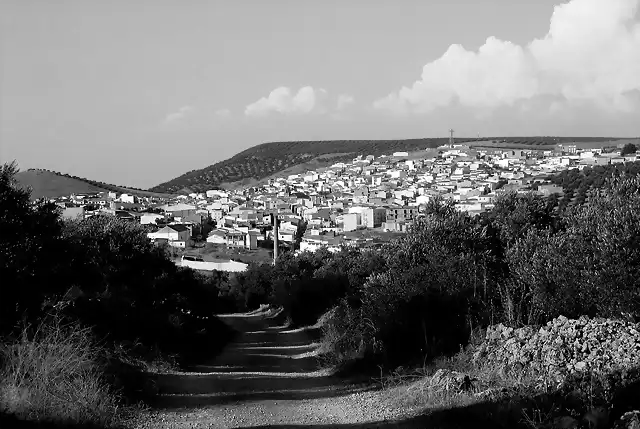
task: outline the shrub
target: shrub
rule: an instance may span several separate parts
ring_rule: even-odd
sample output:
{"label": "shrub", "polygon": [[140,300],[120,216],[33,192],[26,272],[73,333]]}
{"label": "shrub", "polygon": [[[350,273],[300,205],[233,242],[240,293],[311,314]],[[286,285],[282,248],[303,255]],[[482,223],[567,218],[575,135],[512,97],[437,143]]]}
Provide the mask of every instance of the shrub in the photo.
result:
{"label": "shrub", "polygon": [[263,304],[268,304],[272,289],[272,283],[273,267],[269,264],[264,264],[250,263],[246,272],[235,274],[230,280],[228,295],[235,298],[238,308],[244,311],[256,309]]}
{"label": "shrub", "polygon": [[352,308],[344,303],[341,303],[323,315],[320,320],[323,334],[321,344],[319,349],[323,361],[330,365],[342,367],[355,360],[362,359],[365,357],[364,327],[362,323],[361,311]]}
{"label": "shrub", "polygon": [[637,146],[631,143],[627,143],[622,149],[621,152],[621,156],[624,156],[638,152],[637,151]]}
{"label": "shrub", "polygon": [[496,306],[496,296],[493,279],[496,269],[490,245],[493,239],[484,227],[466,215],[456,212],[450,204],[440,201],[429,206],[427,217],[415,223],[413,230],[406,237],[385,247],[382,252],[386,257],[379,271],[375,271],[361,284],[357,284],[358,292],[352,295],[350,300],[343,300],[330,319],[329,330],[343,326],[361,331],[349,335],[359,339],[359,343],[347,339],[343,335],[331,334],[334,344],[328,338],[325,348],[336,355],[329,359],[341,360],[346,356],[362,357],[387,366],[403,364],[414,359],[430,358],[457,351],[461,344],[465,344],[473,326],[487,322]]}
{"label": "shrub", "polygon": [[110,389],[103,377],[104,368],[99,361],[105,352],[93,341],[91,332],[75,323],[66,324],[58,317],[52,317],[43,321],[33,329],[25,327],[17,339],[4,343],[0,349],[0,412],[13,414],[20,418],[35,421],[53,421],[66,424],[90,424],[105,427],[115,426],[117,422],[118,404],[119,398]]}

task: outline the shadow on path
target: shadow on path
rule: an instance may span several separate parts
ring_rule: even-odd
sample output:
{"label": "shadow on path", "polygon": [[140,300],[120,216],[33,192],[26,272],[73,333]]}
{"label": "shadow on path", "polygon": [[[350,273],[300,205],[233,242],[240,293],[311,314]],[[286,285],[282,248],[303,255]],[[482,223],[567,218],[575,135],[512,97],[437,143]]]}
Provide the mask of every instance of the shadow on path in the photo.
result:
{"label": "shadow on path", "polygon": [[316,353],[321,332],[317,327],[290,329],[283,325],[278,314],[263,313],[220,315],[220,319],[240,333],[213,361],[190,366],[186,372],[159,374],[154,376],[157,393],[149,405],[157,409],[168,409],[195,408],[243,402],[252,402],[266,400],[289,400],[328,398],[351,393],[372,390],[374,386],[363,384],[345,384],[344,380],[333,377],[320,370]]}

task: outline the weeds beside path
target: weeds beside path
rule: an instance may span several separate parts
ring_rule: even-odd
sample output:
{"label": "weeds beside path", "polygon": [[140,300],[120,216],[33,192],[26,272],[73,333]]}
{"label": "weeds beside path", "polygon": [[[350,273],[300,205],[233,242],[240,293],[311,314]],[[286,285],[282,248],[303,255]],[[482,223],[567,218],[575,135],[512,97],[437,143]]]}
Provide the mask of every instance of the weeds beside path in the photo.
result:
{"label": "weeds beside path", "polygon": [[213,361],[192,366],[189,371],[163,374],[156,377],[157,394],[152,402],[152,411],[141,416],[135,424],[136,428],[223,428],[280,425],[330,425],[353,424],[385,420],[396,416],[400,410],[390,410],[380,405],[378,395],[371,383],[346,382],[319,368],[316,358],[320,329],[315,327],[292,330],[287,328],[278,314],[266,311],[220,316],[221,320],[230,325],[241,334]]}
{"label": "weeds beside path", "polygon": [[31,336],[26,326],[19,337],[0,345],[0,427],[17,427],[19,419],[21,426],[34,426],[43,422],[53,422],[61,427],[84,426],[107,428],[116,427],[119,413],[118,398],[110,389],[104,375],[104,367],[99,358],[105,351],[94,342],[89,328],[82,328],[77,324],[63,324],[60,318],[53,317],[43,321]]}

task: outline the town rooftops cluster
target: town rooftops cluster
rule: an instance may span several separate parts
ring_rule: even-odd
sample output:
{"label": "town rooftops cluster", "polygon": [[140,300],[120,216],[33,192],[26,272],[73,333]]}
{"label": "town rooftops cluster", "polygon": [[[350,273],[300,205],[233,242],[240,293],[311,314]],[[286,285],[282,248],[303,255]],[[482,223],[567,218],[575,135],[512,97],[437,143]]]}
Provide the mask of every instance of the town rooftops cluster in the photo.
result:
{"label": "town rooftops cluster", "polygon": [[557,146],[550,150],[479,150],[462,145],[453,145],[417,154],[399,153],[381,157],[363,156],[319,170],[272,179],[262,185],[228,191],[216,190],[177,196],[171,199],[145,198],[109,192],[90,195],[74,195],[54,200],[62,207],[65,217],[90,216],[101,213],[122,217],[149,226],[151,239],[187,249],[205,221],[215,221],[216,227],[201,238],[209,243],[252,250],[257,248],[260,241],[273,239],[272,215],[277,215],[279,222],[278,237],[280,242],[289,245],[297,242],[301,251],[326,247],[334,251],[342,246],[371,247],[407,231],[431,199],[438,197],[453,201],[458,209],[475,215],[491,209],[498,194],[505,191],[528,192],[534,187],[542,195],[561,194],[563,189],[548,182],[546,177],[565,169],[624,162],[636,160],[636,155],[622,157],[619,151],[604,153],[602,149],[579,149],[575,145]]}

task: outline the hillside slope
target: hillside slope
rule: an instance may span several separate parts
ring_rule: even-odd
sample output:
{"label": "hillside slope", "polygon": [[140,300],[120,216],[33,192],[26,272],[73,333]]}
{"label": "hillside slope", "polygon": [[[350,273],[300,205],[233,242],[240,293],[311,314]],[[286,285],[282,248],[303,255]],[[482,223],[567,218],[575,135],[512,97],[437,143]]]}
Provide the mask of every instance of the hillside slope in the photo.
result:
{"label": "hillside slope", "polygon": [[53,198],[75,194],[88,194],[107,191],[132,194],[139,196],[162,197],[170,196],[169,194],[152,192],[140,189],[131,188],[109,184],[47,170],[39,169],[30,169],[28,170],[19,172],[16,176],[18,183],[23,187],[27,187],[31,188],[31,198],[35,200],[41,198]]}
{"label": "hillside slope", "polygon": [[[273,142],[261,144],[248,149],[228,159],[198,170],[193,170],[150,189],[157,192],[170,192],[177,193],[200,192],[230,184],[242,184],[249,185],[267,177],[277,174],[292,167],[306,163],[320,168],[341,161],[353,159],[356,155],[389,155],[397,151],[414,151],[435,148],[448,142],[448,138],[425,138],[423,139],[389,140],[354,140]],[[543,149],[557,144],[577,141],[586,142],[610,142],[612,138],[600,137],[585,138],[565,137],[492,137],[494,138],[473,139],[457,138],[456,143],[466,142],[478,146],[500,148]]]}

